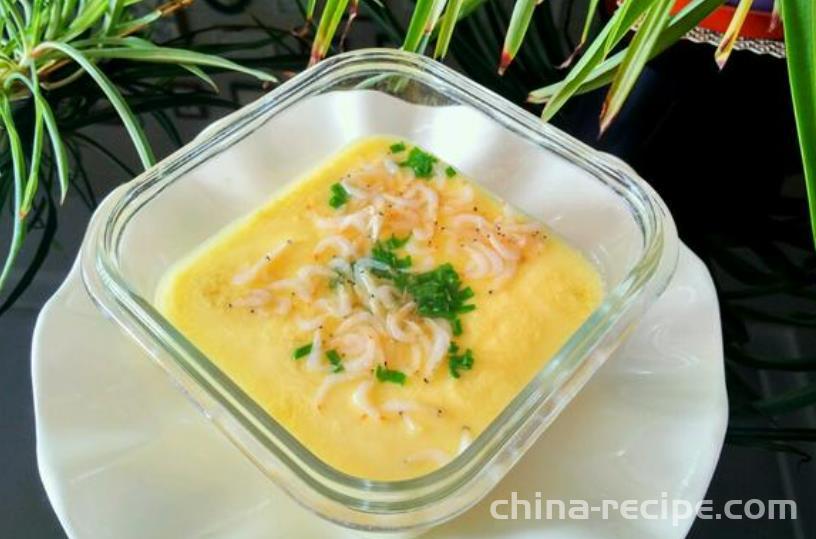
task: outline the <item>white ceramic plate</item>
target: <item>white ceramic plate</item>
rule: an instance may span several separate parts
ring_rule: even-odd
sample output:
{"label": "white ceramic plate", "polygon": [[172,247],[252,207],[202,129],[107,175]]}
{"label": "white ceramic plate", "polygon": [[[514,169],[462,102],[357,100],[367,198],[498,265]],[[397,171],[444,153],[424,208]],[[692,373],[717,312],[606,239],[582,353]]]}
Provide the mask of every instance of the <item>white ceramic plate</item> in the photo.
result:
{"label": "white ceramic plate", "polygon": [[[139,347],[96,309],[83,287],[76,267],[40,314],[34,336],[32,365],[37,428],[37,451],[41,477],[58,516],[70,537],[81,539],[335,537],[351,533],[319,519],[295,503],[260,472],[180,393],[170,380]],[[519,498],[534,500],[538,491],[544,499],[584,499],[592,505],[606,500],[680,499],[698,502],[704,495],[718,458],[728,417],[718,307],[712,280],[701,261],[683,246],[678,271],[668,288],[630,337],[491,494],[466,514],[430,532],[430,537],[575,538],[677,538],[685,536],[694,519],[686,517],[676,525],[666,520],[626,520],[618,515],[606,521],[593,514],[589,520],[500,521],[490,518],[490,502],[517,492]]]}

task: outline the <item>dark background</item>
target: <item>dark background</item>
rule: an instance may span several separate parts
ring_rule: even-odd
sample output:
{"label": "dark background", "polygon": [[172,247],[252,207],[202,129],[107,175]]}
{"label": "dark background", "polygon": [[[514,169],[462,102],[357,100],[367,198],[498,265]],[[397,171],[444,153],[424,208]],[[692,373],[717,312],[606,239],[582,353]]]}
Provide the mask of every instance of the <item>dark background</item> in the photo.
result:
{"label": "dark background", "polygon": [[[802,406],[775,416],[759,413],[748,403],[813,383],[812,366],[794,370],[755,368],[769,361],[803,358],[816,363],[816,259],[809,233],[802,175],[784,60],[737,51],[722,73],[715,68],[711,46],[681,43],[650,64],[616,124],[602,139],[597,137],[597,117],[604,94],[591,94],[575,99],[554,122],[591,145],[622,157],[656,188],[671,208],[683,240],[704,260],[714,277],[721,303],[731,411],[729,436],[708,494],[718,508],[728,499],[793,499],[798,501],[798,521],[698,520],[691,532],[691,538],[816,538],[816,464],[807,461],[814,446],[801,440],[816,427],[814,406]],[[0,320],[0,459],[4,472],[0,487],[0,538],[56,538],[64,536],[39,481],[36,462],[30,372],[30,338],[39,309],[65,277],[74,259],[95,200],[131,176],[89,143],[81,146],[81,158],[89,179],[85,196],[73,190],[58,215],[59,225],[49,254],[29,289]],[[215,25],[251,22],[248,12],[277,26],[296,27],[300,17],[291,2],[280,0],[249,7],[240,1],[230,4],[235,14],[201,1],[158,33]],[[132,147],[119,123],[102,121],[80,129],[81,134],[101,142],[134,170],[138,170]],[[178,106],[167,112],[185,143],[229,108]],[[260,95],[260,84],[246,78],[220,77],[223,97],[244,104]],[[177,147],[177,142],[148,118],[149,135],[159,157]],[[381,37],[363,21],[355,31],[354,46],[377,43]],[[756,436],[767,429],[785,429],[800,436]],[[491,79],[482,81],[512,98],[514,91]],[[301,59],[292,59],[293,68],[303,65]],[[22,259],[34,256],[29,246]]]}

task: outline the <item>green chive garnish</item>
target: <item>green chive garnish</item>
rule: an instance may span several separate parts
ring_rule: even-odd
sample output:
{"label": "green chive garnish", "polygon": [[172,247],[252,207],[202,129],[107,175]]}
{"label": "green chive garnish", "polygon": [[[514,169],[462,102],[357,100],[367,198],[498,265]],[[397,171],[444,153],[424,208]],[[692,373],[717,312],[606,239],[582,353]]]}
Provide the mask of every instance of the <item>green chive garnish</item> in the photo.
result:
{"label": "green chive garnish", "polygon": [[332,208],[337,209],[347,203],[350,197],[349,194],[343,186],[339,183],[334,183],[330,188],[331,195],[329,199],[329,204]]}
{"label": "green chive garnish", "polygon": [[345,369],[342,364],[342,358],[336,350],[333,349],[326,352],[326,356],[332,366],[332,372],[335,373],[341,372]]}
{"label": "green chive garnish", "polygon": [[404,247],[407,244],[411,237],[410,233],[403,238],[400,238],[392,234],[390,238],[385,241],[386,247],[390,249],[396,249]]}
{"label": "green chive garnish", "polygon": [[403,385],[406,383],[406,376],[403,372],[396,370],[392,370],[382,366],[383,365],[377,365],[376,374],[377,379],[382,382],[388,382]]}
{"label": "green chive garnish", "polygon": [[390,147],[390,152],[393,153],[398,153],[403,151],[407,148],[404,142],[399,142],[392,144]]}
{"label": "green chive garnish", "polygon": [[475,305],[466,302],[475,295],[470,287],[463,287],[462,283],[458,274],[451,264],[444,264],[431,271],[409,275],[405,280],[401,287],[412,296],[417,305],[417,311],[420,315],[433,318],[442,318],[451,321],[455,333],[460,335],[462,327],[458,316],[476,309]]}
{"label": "green chive garnish", "polygon": [[299,347],[294,350],[293,355],[293,359],[297,360],[302,358],[306,356],[311,353],[312,349],[312,344],[310,343]]}
{"label": "green chive garnish", "polygon": [[460,370],[471,370],[473,366],[474,360],[471,349],[467,349],[464,353],[459,354],[459,346],[452,342],[448,351],[448,362],[450,374],[454,378],[460,378]]}
{"label": "green chive garnish", "polygon": [[[400,239],[393,234],[389,239],[377,241],[372,248],[371,257],[375,260],[384,264],[395,270],[404,270],[408,268],[413,264],[410,256],[400,257],[395,253],[395,250],[404,246],[410,240],[410,235]],[[380,270],[376,270],[372,273],[382,278],[388,278],[390,273]]]}
{"label": "green chive garnish", "polygon": [[425,152],[417,147],[411,149],[406,160],[399,163],[399,166],[411,168],[417,178],[427,179],[433,175],[433,166],[438,160],[436,157],[429,153]]}

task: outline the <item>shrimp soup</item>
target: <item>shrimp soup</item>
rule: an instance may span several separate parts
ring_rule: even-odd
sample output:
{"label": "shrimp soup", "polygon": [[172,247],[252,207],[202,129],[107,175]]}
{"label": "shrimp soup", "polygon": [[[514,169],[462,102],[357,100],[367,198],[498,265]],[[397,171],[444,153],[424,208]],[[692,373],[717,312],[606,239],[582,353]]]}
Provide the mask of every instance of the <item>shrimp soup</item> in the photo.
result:
{"label": "shrimp soup", "polygon": [[428,152],[406,141],[377,136],[355,143],[248,217],[227,228],[173,268],[164,278],[157,301],[163,314],[249,396],[322,461],[342,472],[371,480],[399,480],[420,476],[447,464],[489,425],[600,303],[603,291],[598,273],[583,255]]}

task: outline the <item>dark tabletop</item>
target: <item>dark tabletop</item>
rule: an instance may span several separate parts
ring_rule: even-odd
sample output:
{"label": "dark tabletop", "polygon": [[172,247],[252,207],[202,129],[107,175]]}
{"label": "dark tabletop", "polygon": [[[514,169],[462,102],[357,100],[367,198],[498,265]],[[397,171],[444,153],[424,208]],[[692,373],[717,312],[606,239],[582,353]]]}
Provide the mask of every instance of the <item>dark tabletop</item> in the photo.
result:
{"label": "dark tabletop", "polygon": [[[808,232],[802,175],[784,60],[738,51],[722,74],[715,69],[710,46],[684,43],[667,52],[648,68],[617,123],[601,140],[597,136],[597,115],[603,95],[597,92],[575,100],[556,121],[559,126],[594,146],[621,156],[657,189],[673,211],[682,239],[703,259],[713,274],[721,303],[730,400],[732,409],[729,436],[708,494],[716,506],[730,499],[795,499],[799,505],[799,518],[794,521],[746,520],[697,520],[689,537],[697,538],[816,538],[816,463],[807,462],[813,446],[795,439],[757,438],[755,429],[786,429],[800,433],[816,427],[816,409],[808,405],[771,418],[751,412],[750,401],[814,384],[812,369],[784,370],[754,368],[758,362],[812,357],[816,346],[816,259]],[[0,456],[5,474],[0,482],[0,537],[40,539],[65,536],[46,498],[37,470],[30,372],[30,340],[38,312],[66,275],[74,259],[95,200],[131,176],[91,144],[79,145],[89,182],[85,192],[76,186],[59,212],[55,239],[44,263],[28,289],[0,320]],[[187,28],[251,22],[244,10],[246,2],[239,1],[214,11],[214,2],[199,3],[175,24]],[[229,111],[226,107],[189,105],[167,111],[184,143],[210,122]],[[100,121],[79,131],[88,138],[99,141],[134,170],[139,170],[128,139],[118,123]],[[274,1],[252,9],[252,14],[281,26],[295,26],[298,15],[287,1]],[[231,76],[223,78],[222,97],[244,104],[260,95],[259,84]],[[179,144],[160,126],[148,121],[148,130],[159,155],[165,155]],[[39,231],[34,230],[22,259],[31,258]],[[378,41],[378,36],[362,34],[361,45]]]}

